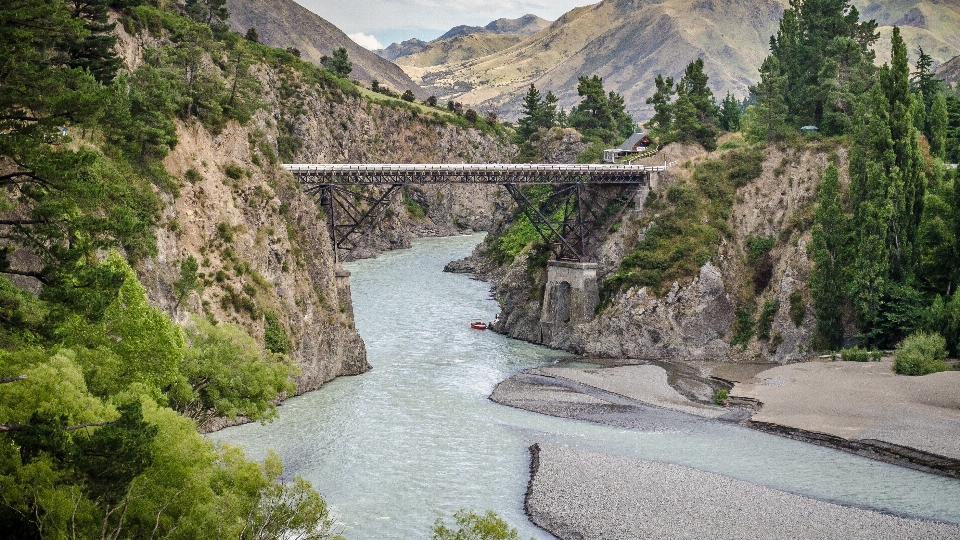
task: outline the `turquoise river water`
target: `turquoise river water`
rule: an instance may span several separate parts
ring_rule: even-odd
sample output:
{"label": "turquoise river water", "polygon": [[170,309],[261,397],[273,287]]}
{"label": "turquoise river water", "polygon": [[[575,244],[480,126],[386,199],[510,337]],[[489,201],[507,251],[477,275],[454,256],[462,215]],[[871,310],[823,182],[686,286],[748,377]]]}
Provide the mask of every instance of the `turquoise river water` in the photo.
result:
{"label": "turquoise river water", "polygon": [[339,529],[349,540],[429,538],[431,525],[439,517],[451,522],[456,509],[494,510],[519,530],[522,538],[553,538],[529,522],[523,512],[523,498],[529,474],[529,446],[537,441],[681,464],[807,496],[901,514],[960,523],[960,481],[934,476],[727,424],[697,420],[679,413],[657,414],[661,421],[651,431],[631,431],[545,416],[495,404],[487,398],[497,383],[523,369],[572,361],[568,355],[468,327],[470,318],[491,319],[498,309],[486,283],[441,271],[446,262],[468,255],[481,236],[418,240],[411,249],[385,253],[377,258],[349,263],[357,327],[365,341],[372,370],[362,376],[339,378],[316,391],[284,402],[274,423],[237,426],[209,435],[212,440],[240,444],[251,459],[261,459],[270,448],[280,453],[288,475],[303,475],[327,499]]}

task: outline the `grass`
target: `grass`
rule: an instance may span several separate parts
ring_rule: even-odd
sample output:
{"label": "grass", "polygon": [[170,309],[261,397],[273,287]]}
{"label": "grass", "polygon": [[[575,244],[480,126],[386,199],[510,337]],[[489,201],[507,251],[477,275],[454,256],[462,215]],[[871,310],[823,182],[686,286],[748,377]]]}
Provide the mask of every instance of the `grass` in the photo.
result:
{"label": "grass", "polygon": [[669,188],[664,196],[652,192],[647,200],[647,217],[640,222],[641,228],[650,227],[643,238],[623,260],[617,272],[603,282],[601,289],[601,310],[616,293],[634,287],[651,287],[656,294],[662,294],[673,282],[691,279],[697,275],[701,266],[716,256],[721,239],[733,236],[728,222],[735,199],[736,189],[745,185],[760,175],[763,158],[761,151],[756,149],[743,149],[732,151],[715,160],[699,163],[695,166],[692,182],[680,181]]}

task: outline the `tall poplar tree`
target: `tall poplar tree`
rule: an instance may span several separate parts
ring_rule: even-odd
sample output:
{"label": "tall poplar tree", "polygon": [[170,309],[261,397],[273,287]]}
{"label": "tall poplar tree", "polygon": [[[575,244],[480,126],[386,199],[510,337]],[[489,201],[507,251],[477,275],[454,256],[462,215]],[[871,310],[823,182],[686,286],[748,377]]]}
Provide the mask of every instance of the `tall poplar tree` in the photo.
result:
{"label": "tall poplar tree", "polygon": [[818,191],[818,201],[812,232],[812,242],[809,248],[811,258],[815,264],[810,275],[810,285],[814,306],[817,334],[827,348],[835,350],[841,346],[843,335],[842,313],[844,298],[844,270],[849,242],[848,221],[844,212],[839,180],[839,172],[835,166],[831,164],[824,173],[824,179]]}

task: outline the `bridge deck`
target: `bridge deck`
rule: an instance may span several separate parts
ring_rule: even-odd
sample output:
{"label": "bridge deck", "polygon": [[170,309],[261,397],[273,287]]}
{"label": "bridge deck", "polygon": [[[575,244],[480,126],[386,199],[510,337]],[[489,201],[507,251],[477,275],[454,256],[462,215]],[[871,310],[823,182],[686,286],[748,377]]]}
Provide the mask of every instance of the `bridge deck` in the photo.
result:
{"label": "bridge deck", "polygon": [[622,165],[520,164],[284,164],[283,166],[306,184],[382,184],[415,183],[420,184],[443,183],[530,184],[587,182],[591,183],[624,184],[645,182],[650,173],[666,171],[666,166]]}

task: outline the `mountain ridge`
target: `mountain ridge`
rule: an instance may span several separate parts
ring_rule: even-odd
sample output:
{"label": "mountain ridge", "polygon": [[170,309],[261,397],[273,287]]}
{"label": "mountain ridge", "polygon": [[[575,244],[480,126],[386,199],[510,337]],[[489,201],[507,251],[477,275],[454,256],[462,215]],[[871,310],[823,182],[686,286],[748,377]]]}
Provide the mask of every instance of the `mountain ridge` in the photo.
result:
{"label": "mountain ridge", "polygon": [[[551,24],[548,20],[532,14],[528,14],[515,19],[503,18],[492,21],[484,26],[473,26],[463,25],[455,26],[439,37],[431,41],[424,41],[414,38],[398,43],[393,43],[386,48],[375,51],[381,57],[391,61],[437,47],[447,50],[456,49],[456,42],[452,41],[458,38],[480,34],[501,36],[506,35],[514,36],[510,44],[522,41],[524,37],[534,35]],[[503,48],[504,39],[493,38],[492,41],[499,44],[499,50]],[[452,56],[463,56],[455,54]]]}
{"label": "mountain ridge", "polygon": [[[642,121],[653,113],[644,101],[653,93],[653,80],[657,74],[679,78],[687,62],[703,57],[711,87],[719,99],[728,91],[739,97],[747,96],[747,87],[758,80],[757,70],[768,53],[769,37],[775,34],[788,1],[784,0],[760,0],[752,3],[742,0],[662,0],[656,3],[639,0],[605,0],[600,3],[573,9],[538,34],[494,52],[475,46],[478,56],[450,55],[450,61],[438,64],[423,51],[398,59],[398,64],[415,80],[440,98],[458,100],[469,106],[498,109],[509,119],[519,116],[522,97],[532,82],[543,91],[552,90],[560,99],[560,105],[568,110],[580,101],[576,91],[577,77],[596,74],[604,78],[606,88],[624,95],[630,113]],[[878,62],[889,61],[889,41],[893,26],[898,24],[914,59],[920,46],[940,63],[960,53],[960,38],[953,29],[960,28],[960,1],[935,2],[928,0],[902,0],[889,2],[853,1],[863,19],[877,19],[881,35],[876,47]]]}
{"label": "mountain ridge", "polygon": [[256,28],[261,42],[270,46],[284,48],[295,48],[300,51],[302,58],[319,65],[323,56],[331,56],[334,49],[344,46],[354,67],[349,77],[367,82],[376,79],[384,85],[401,92],[409,89],[421,100],[430,94],[416,83],[399,67],[357,44],[336,26],[292,0],[226,0],[230,16],[229,22],[231,29],[244,34],[251,27]]}

